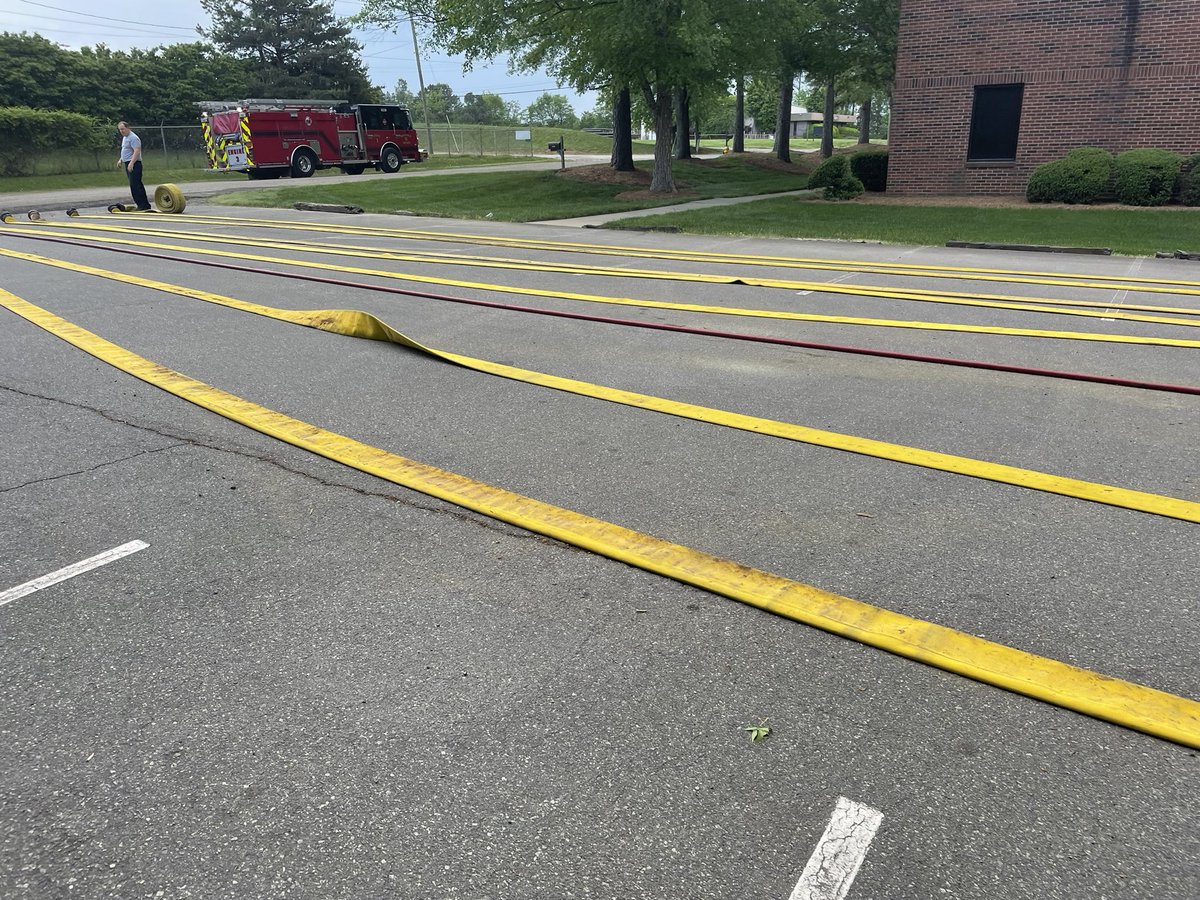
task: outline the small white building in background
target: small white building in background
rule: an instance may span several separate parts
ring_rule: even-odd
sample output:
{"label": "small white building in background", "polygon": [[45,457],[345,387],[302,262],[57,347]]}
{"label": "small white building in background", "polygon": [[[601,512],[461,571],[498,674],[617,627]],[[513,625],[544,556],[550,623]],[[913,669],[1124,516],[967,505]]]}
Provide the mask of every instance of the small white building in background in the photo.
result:
{"label": "small white building in background", "polygon": [[[820,112],[810,112],[805,107],[792,106],[790,137],[820,137],[824,121],[824,115]],[[753,117],[746,117],[746,128],[748,133],[755,133],[774,134],[775,128],[775,120],[763,124],[767,126],[761,130],[757,127]],[[834,115],[834,125],[856,127],[858,123],[857,115]]]}
{"label": "small white building in background", "polygon": [[[824,122],[824,114],[819,112],[809,112],[806,108],[793,106],[791,114],[791,127],[790,136],[798,138],[816,138],[821,136]],[[745,118],[746,133],[752,135],[762,134],[773,137],[775,129],[775,120],[771,120],[764,129],[759,130],[752,115]],[[858,127],[858,119],[857,115],[838,114],[833,117],[836,126]],[[655,140],[655,133],[648,123],[640,122],[637,127],[639,140],[650,141]]]}

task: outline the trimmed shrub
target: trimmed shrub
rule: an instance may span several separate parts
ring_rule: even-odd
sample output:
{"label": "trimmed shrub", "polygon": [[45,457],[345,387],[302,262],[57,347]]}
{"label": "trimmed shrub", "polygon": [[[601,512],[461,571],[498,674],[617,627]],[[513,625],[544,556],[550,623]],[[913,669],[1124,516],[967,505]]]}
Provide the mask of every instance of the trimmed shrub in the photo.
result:
{"label": "trimmed shrub", "polygon": [[1064,158],[1038,167],[1031,176],[1027,188],[1027,199],[1032,203],[1058,202],[1072,204],[1094,204],[1110,195],[1113,176],[1114,159],[1112,154],[1100,148],[1084,147],[1070,151]]}
{"label": "trimmed shrub", "polygon": [[853,175],[861,181],[866,191],[873,192],[886,192],[889,156],[887,151],[860,151],[850,156],[850,169]]}
{"label": "trimmed shrub", "polygon": [[1141,148],[1120,153],[1116,158],[1115,169],[1115,188],[1117,200],[1123,204],[1139,206],[1160,206],[1169,203],[1174,195],[1183,160],[1180,155],[1166,150],[1147,148]]}
{"label": "trimmed shrub", "polygon": [[845,155],[834,155],[822,162],[809,178],[808,188],[824,188],[824,199],[829,200],[853,199],[864,192],[863,183],[851,173],[849,161]]}
{"label": "trimmed shrub", "polygon": [[1196,154],[1186,158],[1181,165],[1176,191],[1176,201],[1186,206],[1200,206],[1200,154]]}

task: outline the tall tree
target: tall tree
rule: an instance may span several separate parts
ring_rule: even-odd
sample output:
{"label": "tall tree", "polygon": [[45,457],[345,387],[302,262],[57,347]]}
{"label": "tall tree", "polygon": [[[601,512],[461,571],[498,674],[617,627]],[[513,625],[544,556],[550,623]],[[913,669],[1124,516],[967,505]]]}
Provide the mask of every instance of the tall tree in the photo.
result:
{"label": "tall tree", "polygon": [[580,114],[580,127],[598,129],[611,127],[613,116],[613,92],[611,87],[606,87],[599,92],[596,103],[593,108]]}
{"label": "tall tree", "polygon": [[[145,89],[140,98],[140,118],[143,123],[195,123],[197,117],[196,100],[237,99],[245,94],[251,76],[245,63],[199,42],[166,46],[148,51],[131,51],[131,61],[136,67],[137,77],[145,79]],[[117,116],[123,118],[132,114],[125,111]]]}
{"label": "tall tree", "polygon": [[870,135],[872,124],[872,99],[869,95],[861,105],[859,111],[859,122],[858,120],[859,134],[858,143],[861,145],[870,143]]}
{"label": "tall tree", "polygon": [[674,141],[674,157],[679,160],[691,158],[691,147],[690,142],[691,122],[690,95],[687,85],[680,85],[675,92]]}
{"label": "tall tree", "polygon": [[[529,70],[544,68],[580,91],[608,84],[624,84],[639,92],[653,114],[656,142],[651,191],[674,192],[671,153],[672,98],[675,87],[695,81],[697,73],[711,72],[730,36],[720,23],[730,21],[755,0],[551,0],[431,0],[428,4],[434,39],[450,52],[464,54],[467,66],[508,53],[516,67]],[[408,0],[367,0],[363,8],[362,19],[391,26],[409,17]]]}
{"label": "tall tree", "polygon": [[334,17],[333,4],[312,0],[201,0],[201,6],[213,18],[210,28],[198,28],[199,33],[221,50],[250,63],[253,73],[251,91],[260,96],[296,96],[346,99],[352,102],[368,102],[378,99],[380,92],[371,85],[360,57],[362,46],[351,37],[351,28]]}
{"label": "tall tree", "polygon": [[612,111],[613,137],[613,147],[610,165],[615,171],[635,172],[632,147],[632,110],[631,95],[628,86],[624,86],[616,91]]}
{"label": "tall tree", "polygon": [[[815,26],[810,33],[807,72],[813,79],[826,87],[831,83],[843,86],[844,93],[861,103],[875,92],[889,90],[894,77],[895,52],[899,13],[899,0],[814,0],[817,17]],[[833,108],[838,105],[836,95],[832,105],[826,97],[822,155],[832,154]]]}
{"label": "tall tree", "polygon": [[384,102],[388,102],[407,107],[412,107],[416,102],[416,96],[410,89],[406,80],[402,78],[399,78],[393,91],[389,92],[384,92],[383,97]]}
{"label": "tall tree", "polygon": [[754,121],[754,131],[760,133],[770,133],[774,127],[778,92],[777,80],[768,73],[759,73],[751,76],[748,81],[745,92],[745,102],[746,114]]}
{"label": "tall tree", "polygon": [[820,151],[822,156],[826,158],[832,156],[834,145],[833,140],[834,136],[836,101],[836,81],[831,77],[826,84],[823,111],[823,121],[822,138]]}
{"label": "tall tree", "polygon": [[777,101],[775,129],[775,136],[773,150],[775,157],[781,161],[790,162],[791,113],[795,81],[795,70],[786,65],[780,74]]}
{"label": "tall tree", "polygon": [[530,104],[526,112],[526,119],[529,124],[559,128],[572,129],[578,127],[578,119],[569,101],[565,96],[547,93],[543,93],[540,97]]}
{"label": "tall tree", "polygon": [[501,125],[510,123],[507,106],[504,101],[499,95],[492,93],[475,94],[468,91],[463,97],[459,114],[459,121],[471,124]]}
{"label": "tall tree", "polygon": [[447,122],[458,119],[462,104],[460,99],[449,85],[444,83],[433,83],[425,86],[423,90],[418,92],[416,100],[416,108],[421,110],[428,109],[428,115],[431,122]]}
{"label": "tall tree", "polygon": [[776,0],[772,5],[769,32],[770,40],[763,44],[757,57],[759,61],[758,73],[765,79],[773,79],[777,89],[775,113],[775,139],[773,151],[776,157],[783,161],[790,161],[791,113],[796,75],[803,69],[810,50],[810,39],[814,18],[813,0]]}

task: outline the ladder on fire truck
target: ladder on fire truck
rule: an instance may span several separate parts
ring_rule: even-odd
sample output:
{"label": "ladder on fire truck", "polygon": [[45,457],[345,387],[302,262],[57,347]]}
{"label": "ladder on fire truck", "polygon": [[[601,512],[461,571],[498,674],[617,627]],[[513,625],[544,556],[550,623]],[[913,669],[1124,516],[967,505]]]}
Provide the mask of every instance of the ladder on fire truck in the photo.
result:
{"label": "ladder on fire truck", "polygon": [[349,107],[349,101],[343,100],[317,99],[310,100],[300,99],[251,98],[235,101],[198,101],[195,106],[206,112],[222,112],[240,108],[245,111],[256,111],[302,109],[345,109]]}

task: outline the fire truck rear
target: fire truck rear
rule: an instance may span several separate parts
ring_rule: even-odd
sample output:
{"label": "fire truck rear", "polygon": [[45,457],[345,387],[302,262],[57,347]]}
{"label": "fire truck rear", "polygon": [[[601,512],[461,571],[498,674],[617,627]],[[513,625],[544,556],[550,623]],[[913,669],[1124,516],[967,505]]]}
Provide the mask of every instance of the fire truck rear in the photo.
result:
{"label": "fire truck rear", "polygon": [[369,167],[389,173],[397,172],[405,162],[420,162],[428,155],[421,150],[407,110],[400,106],[380,104],[357,104],[325,100],[250,99],[237,102],[200,102],[202,132],[211,170],[218,172],[244,172],[252,179],[311,176],[317,169],[337,167],[347,174],[359,174]]}

